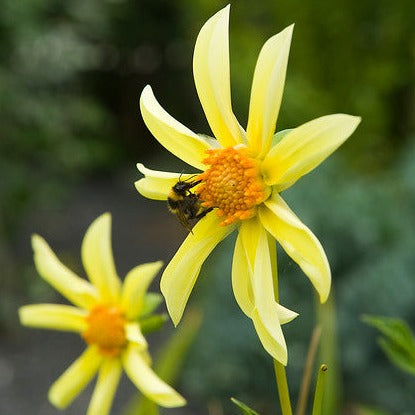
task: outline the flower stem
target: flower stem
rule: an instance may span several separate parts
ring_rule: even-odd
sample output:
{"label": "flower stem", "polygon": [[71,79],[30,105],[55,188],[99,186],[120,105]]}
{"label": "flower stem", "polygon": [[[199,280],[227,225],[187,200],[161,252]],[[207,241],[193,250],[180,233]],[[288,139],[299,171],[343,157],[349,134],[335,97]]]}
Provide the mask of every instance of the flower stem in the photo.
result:
{"label": "flower stem", "polygon": [[292,411],[290,398],[287,380],[285,368],[282,364],[275,360],[274,361],[274,369],[276,378],[277,386],[282,414],[283,415],[292,415]]}
{"label": "flower stem", "polygon": [[[286,374],[285,367],[278,361],[274,360],[274,369],[276,380],[282,415],[292,415],[291,403]],[[268,241],[270,256],[272,271],[273,281],[274,297],[277,302],[279,298],[278,283],[277,263],[276,256],[276,244],[274,239],[268,233]]]}
{"label": "flower stem", "polygon": [[321,415],[322,411],[322,406],[324,389],[325,377],[328,367],[324,364],[322,364],[319,369],[316,386],[314,400],[312,415]]}

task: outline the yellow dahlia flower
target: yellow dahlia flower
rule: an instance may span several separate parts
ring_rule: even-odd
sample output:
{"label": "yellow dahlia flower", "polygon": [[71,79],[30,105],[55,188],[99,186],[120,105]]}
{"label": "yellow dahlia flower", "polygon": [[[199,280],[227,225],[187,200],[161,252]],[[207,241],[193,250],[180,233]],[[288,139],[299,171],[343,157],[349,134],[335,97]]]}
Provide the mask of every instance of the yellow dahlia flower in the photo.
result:
{"label": "yellow dahlia flower", "polygon": [[158,141],[173,154],[203,173],[186,174],[170,173],[151,170],[138,163],[138,169],[145,177],[135,183],[137,190],[146,197],[158,200],[166,200],[177,180],[198,182],[192,189],[207,214],[197,223],[162,274],[161,289],[174,324],[178,324],[203,262],[217,244],[234,230],[239,230],[233,258],[232,277],[233,289],[237,302],[245,314],[251,318],[264,348],[278,361],[287,364],[287,349],[280,325],[298,315],[275,302],[272,275],[276,271],[275,240],[279,242],[288,254],[302,269],[316,289],[322,302],[326,301],[330,291],[331,277],[329,265],[322,246],[314,235],[298,218],[281,198],[280,193],[318,165],[335,150],[353,133],[360,121],[359,117],[337,114],[317,118],[294,129],[273,135],[282,98],[293,25],[267,40],[260,52],[253,77],[248,120],[246,131],[241,127],[232,110],[231,99],[228,36],[229,5],[208,20],[199,33],[194,50],[193,69],[197,92],[215,139],[195,133],[171,117],[158,103],[149,85],[144,88],[140,101],[141,112],[146,125]]}
{"label": "yellow dahlia flower", "polygon": [[49,401],[61,410],[69,405],[98,373],[98,378],[87,413],[89,415],[105,415],[109,413],[112,403],[123,369],[131,380],[142,393],[161,406],[170,407],[182,406],[186,401],[154,373],[150,367],[150,357],[147,350],[147,343],[140,329],[139,318],[151,311],[151,297],[146,297],[147,288],[162,266],[161,262],[147,263],[133,268],[127,275],[123,284],[116,273],[111,246],[111,216],[107,212],[95,220],[87,231],[82,244],[82,260],[90,282],[76,275],[59,261],[44,239],[37,235],[32,237],[35,264],[40,276],[75,305],[45,304],[27,305],[20,308],[19,313],[21,323],[26,326],[49,329],[75,332],[79,333],[87,344],[87,348],[52,385],[49,391]]}

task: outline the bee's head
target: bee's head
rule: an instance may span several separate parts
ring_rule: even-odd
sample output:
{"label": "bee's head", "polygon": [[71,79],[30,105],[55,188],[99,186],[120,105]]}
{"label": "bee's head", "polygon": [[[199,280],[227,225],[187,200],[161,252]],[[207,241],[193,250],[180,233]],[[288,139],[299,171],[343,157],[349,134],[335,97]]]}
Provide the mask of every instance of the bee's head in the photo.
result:
{"label": "bee's head", "polygon": [[192,186],[187,182],[179,180],[173,187],[173,190],[179,194],[187,191]]}

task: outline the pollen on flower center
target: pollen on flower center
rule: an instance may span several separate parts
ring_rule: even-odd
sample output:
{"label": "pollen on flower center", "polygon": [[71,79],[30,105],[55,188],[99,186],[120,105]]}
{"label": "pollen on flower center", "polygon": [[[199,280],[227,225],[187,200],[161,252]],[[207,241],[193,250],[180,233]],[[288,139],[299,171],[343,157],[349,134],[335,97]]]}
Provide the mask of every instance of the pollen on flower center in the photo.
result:
{"label": "pollen on flower center", "polygon": [[225,218],[220,224],[224,226],[240,220],[248,219],[256,215],[256,206],[268,198],[270,190],[263,181],[260,174],[258,161],[250,157],[246,148],[229,147],[224,149],[213,149],[207,150],[208,156],[203,161],[209,168],[199,175],[197,179],[201,181],[197,191],[203,206],[207,208],[217,208],[217,215]]}
{"label": "pollen on flower center", "polygon": [[87,329],[82,334],[83,339],[89,344],[98,346],[100,353],[104,355],[113,357],[118,356],[126,344],[127,342],[124,325],[125,326],[126,321],[122,311],[119,307],[112,305],[96,305],[85,318],[88,325]]}

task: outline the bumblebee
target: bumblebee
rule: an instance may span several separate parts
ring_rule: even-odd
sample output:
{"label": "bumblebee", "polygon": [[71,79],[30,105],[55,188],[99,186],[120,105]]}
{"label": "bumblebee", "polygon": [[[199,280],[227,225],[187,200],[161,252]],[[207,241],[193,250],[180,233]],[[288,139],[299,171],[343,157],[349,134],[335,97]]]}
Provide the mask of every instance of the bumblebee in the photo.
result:
{"label": "bumblebee", "polygon": [[180,223],[191,232],[191,228],[190,221],[199,219],[205,216],[213,208],[205,208],[201,205],[200,196],[190,190],[201,182],[200,180],[184,181],[179,178],[178,182],[172,187],[167,199],[168,208],[172,213],[176,215]]}

